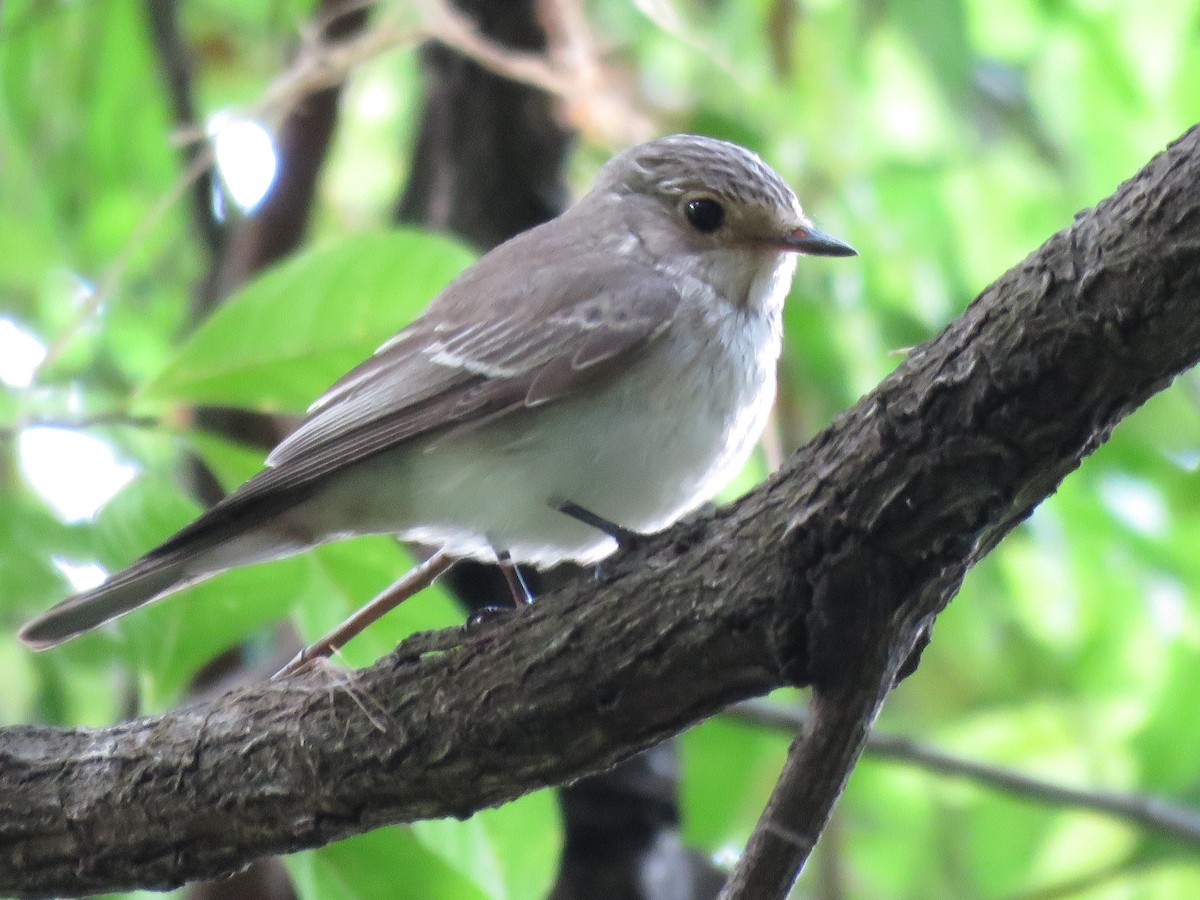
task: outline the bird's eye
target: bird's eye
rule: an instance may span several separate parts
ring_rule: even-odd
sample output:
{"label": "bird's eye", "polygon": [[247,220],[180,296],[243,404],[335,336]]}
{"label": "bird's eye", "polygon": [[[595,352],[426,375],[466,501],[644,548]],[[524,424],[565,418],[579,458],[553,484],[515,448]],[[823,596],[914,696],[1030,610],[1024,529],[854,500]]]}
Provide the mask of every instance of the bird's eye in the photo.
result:
{"label": "bird's eye", "polygon": [[717,231],[725,222],[725,211],[720,203],[710,198],[697,198],[689,201],[685,204],[685,214],[690,224],[700,232],[708,234]]}

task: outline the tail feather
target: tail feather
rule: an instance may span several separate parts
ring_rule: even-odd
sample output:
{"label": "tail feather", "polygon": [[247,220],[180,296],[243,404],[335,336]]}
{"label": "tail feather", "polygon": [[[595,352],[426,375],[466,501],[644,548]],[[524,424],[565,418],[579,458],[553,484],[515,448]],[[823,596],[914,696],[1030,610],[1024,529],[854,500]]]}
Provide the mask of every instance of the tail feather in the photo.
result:
{"label": "tail feather", "polygon": [[69,597],[25,625],[19,632],[20,639],[35,649],[46,649],[117,617],[162,595],[181,588],[195,579],[189,578],[186,569],[189,558],[176,554],[163,557],[147,556],[123,570],[98,587]]}
{"label": "tail feather", "polygon": [[313,485],[280,485],[280,472],[269,468],[159,546],[96,588],[71,596],[24,626],[18,634],[25,643],[39,650],[51,647],[117,617],[137,607],[229,568],[293,554],[317,541],[320,535],[305,533],[298,522],[276,530],[271,523],[311,496]]}

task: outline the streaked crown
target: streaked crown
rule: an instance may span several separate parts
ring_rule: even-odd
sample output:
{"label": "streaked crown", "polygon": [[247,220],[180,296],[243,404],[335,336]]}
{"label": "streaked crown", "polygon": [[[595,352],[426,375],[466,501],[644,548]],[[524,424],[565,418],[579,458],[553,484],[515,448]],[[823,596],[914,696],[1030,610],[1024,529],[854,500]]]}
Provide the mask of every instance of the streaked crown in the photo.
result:
{"label": "streaked crown", "polygon": [[693,134],[676,134],[635,146],[613,157],[600,171],[594,189],[656,193],[672,199],[692,193],[704,192],[747,206],[757,206],[796,216],[802,215],[797,198],[786,182],[755,153],[733,143]]}

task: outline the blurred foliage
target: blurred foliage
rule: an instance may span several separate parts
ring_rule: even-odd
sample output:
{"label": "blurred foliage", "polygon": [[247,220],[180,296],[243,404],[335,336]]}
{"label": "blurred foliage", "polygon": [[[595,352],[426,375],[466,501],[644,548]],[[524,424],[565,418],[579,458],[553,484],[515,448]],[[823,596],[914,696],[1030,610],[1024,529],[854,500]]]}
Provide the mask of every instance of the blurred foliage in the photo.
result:
{"label": "blurred foliage", "polygon": [[[379,58],[355,73],[314,215],[316,248],[254,282],[189,340],[183,338],[189,297],[208,264],[182,201],[148,229],[149,211],[174,189],[183,169],[141,5],[117,0],[8,0],[0,19],[0,374],[0,649],[0,722],[102,723],[175,704],[204,662],[291,613],[305,635],[320,633],[408,564],[390,540],[359,540],[215,580],[49,653],[33,656],[13,638],[19,623],[63,596],[81,565],[121,566],[196,513],[177,477],[182,450],[197,450],[230,486],[252,472],[260,456],[185,427],[190,400],[298,412],[321,387],[406,321],[466,259],[461,249],[433,236],[380,234],[402,179],[418,90],[413,49]],[[1127,177],[1200,116],[1200,0],[1163,0],[1153,6],[1107,0],[641,0],[593,0],[587,12],[613,66],[661,127],[724,136],[757,149],[793,183],[815,221],[860,249],[859,260],[805,260],[788,310],[778,427],[785,450],[807,439],[957,313],[989,282]],[[1200,803],[1200,727],[1193,684],[1200,666],[1200,429],[1196,383],[1190,374],[1138,412],[975,572],[940,621],[918,672],[893,694],[879,727],[1062,783],[1157,794],[1180,804]],[[1085,811],[1050,810],[918,770],[867,760],[857,770],[798,895],[888,898],[1046,896],[1175,898],[1200,894],[1200,860],[1185,847]],[[386,829],[288,860],[304,897],[536,897],[551,883],[560,840],[554,802],[544,793],[469,821]],[[726,860],[742,845],[768,793],[788,737],[715,719],[685,738],[685,837]],[[196,100],[205,114],[254,102],[287,59],[310,7],[295,0],[187,3],[183,25],[194,52]],[[450,601],[436,592],[409,605],[347,648],[349,662],[366,663],[408,631],[456,621]],[[60,494],[105,480],[94,466],[105,453],[137,472],[131,484],[99,488],[111,500],[88,519],[63,511]],[[26,424],[68,420],[99,440],[55,459],[33,450]],[[31,386],[21,385],[14,329],[55,352]],[[614,148],[585,139],[571,174],[580,189]],[[116,271],[115,291],[94,311],[87,298]],[[739,485],[762,475],[760,460]]]}

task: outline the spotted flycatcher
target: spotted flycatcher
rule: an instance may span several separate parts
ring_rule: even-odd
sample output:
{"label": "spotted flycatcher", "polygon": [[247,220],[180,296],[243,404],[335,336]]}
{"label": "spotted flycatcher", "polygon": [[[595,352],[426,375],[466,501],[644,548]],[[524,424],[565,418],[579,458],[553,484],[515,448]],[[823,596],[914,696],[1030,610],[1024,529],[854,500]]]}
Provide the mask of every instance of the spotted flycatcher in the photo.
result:
{"label": "spotted flycatcher", "polygon": [[708,500],[741,468],[761,433],[773,400],[781,341],[781,312],[799,254],[846,257],[853,248],[814,229],[787,183],[755,154],[732,143],[691,135],[674,135],[623,151],[602,168],[591,191],[561,216],[488,252],[441,292],[422,315],[316,400],[302,424],[269,457],[263,471],[197,520],[95,589],[70,597],[27,625],[20,636],[33,647],[49,647],[145,603],[229,568],[293,554],[328,539],[383,532],[439,548],[438,561],[465,557],[547,566],[566,560],[596,562],[617,547],[608,522],[639,533],[661,530]]}

